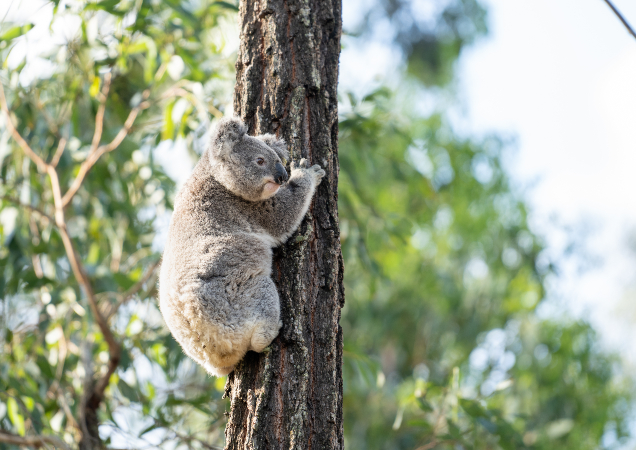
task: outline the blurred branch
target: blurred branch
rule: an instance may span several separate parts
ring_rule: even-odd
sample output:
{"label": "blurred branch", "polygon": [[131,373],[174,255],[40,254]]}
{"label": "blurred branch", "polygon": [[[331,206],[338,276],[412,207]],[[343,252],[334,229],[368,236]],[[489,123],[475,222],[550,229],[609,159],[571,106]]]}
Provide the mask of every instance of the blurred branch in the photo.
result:
{"label": "blurred branch", "polygon": [[6,121],[7,127],[15,140],[16,140],[27,156],[30,159],[35,163],[41,173],[46,172],[47,166],[44,160],[33,151],[29,145],[23,138],[18,131],[12,121],[9,109],[6,100],[2,83],[0,83],[0,107],[7,117]]}
{"label": "blurred branch", "polygon": [[69,235],[67,229],[64,212],[64,205],[57,173],[53,166],[47,165],[47,169],[51,182],[55,207],[55,222],[57,225],[73,272],[76,279],[83,289],[87,298],[91,310],[108,346],[110,355],[109,363],[107,372],[98,384],[100,398],[101,397],[110,377],[119,363],[120,353],[120,347],[106,320],[99,310],[95,296],[91,284]]}
{"label": "blurred branch", "polygon": [[[131,110],[122,128],[112,141],[108,144],[93,148],[85,161],[81,165],[77,176],[71,186],[62,199],[62,204],[65,208],[79,189],[86,175],[103,154],[110,152],[117,148],[128,134],[139,112],[148,107],[150,103],[142,102]],[[150,92],[147,88],[141,95],[144,100],[148,98]],[[96,133],[94,136],[93,144],[95,144],[95,136],[97,136],[97,124],[96,126]],[[96,122],[103,122],[103,115],[98,121],[96,118]]]}
{"label": "blurred branch", "polygon": [[173,433],[176,439],[180,440],[187,443],[189,448],[192,441],[198,442],[203,448],[210,450],[222,450],[221,447],[214,446],[207,443],[191,435],[186,436],[178,432],[164,423],[160,422],[155,419],[155,424]]}
{"label": "blurred branch", "polygon": [[36,91],[35,99],[38,110],[43,116],[45,120],[49,126],[50,130],[59,138],[57,139],[62,139],[60,132],[59,127],[55,121],[51,118],[46,110],[46,105],[40,100],[39,91]]}
{"label": "blurred branch", "polygon": [[118,309],[124,304],[134,297],[152,277],[156,274],[156,270],[159,268],[161,261],[158,260],[148,268],[146,272],[139,281],[136,282],[133,286],[123,293],[116,295],[117,302],[104,313],[106,320],[108,320],[117,313]]}
{"label": "blurred branch", "polygon": [[160,99],[164,99],[172,97],[181,97],[186,99],[198,109],[205,111],[206,110],[217,119],[223,117],[223,113],[221,112],[210,103],[206,109],[204,104],[199,100],[193,94],[182,87],[182,83],[177,83],[163,93]]}
{"label": "blurred branch", "polygon": [[37,448],[44,447],[48,444],[64,450],[70,450],[70,447],[63,441],[59,438],[54,436],[47,436],[43,435],[39,436],[26,436],[24,437],[11,434],[4,431],[0,431],[0,442],[21,446],[25,446]]}
{"label": "blurred branch", "polygon": [[[0,82],[0,106],[7,116],[7,124],[13,136],[28,157],[37,165],[39,170],[48,174],[51,184],[55,209],[54,222],[57,226],[74,276],[84,292],[95,320],[108,346],[109,352],[109,359],[106,373],[95,383],[87,377],[87,389],[85,389],[81,417],[94,416],[102,400],[111,376],[115,371],[120,361],[121,349],[107,321],[98,308],[97,302],[92,286],[68,232],[64,211],[66,205],[80,186],[87,172],[102,154],[117,147],[125,137],[140,109],[139,106],[131,111],[124,127],[110,144],[98,147],[81,166],[80,171],[72,187],[63,198],[58,175],[54,164],[48,164],[31,149],[12,123],[2,84]],[[93,435],[98,432],[82,423],[82,439],[99,439],[99,435]],[[56,156],[63,151],[64,144],[57,147]],[[103,111],[97,121],[101,123],[103,116]],[[102,105],[106,98],[102,97]],[[33,442],[44,442],[41,440]]]}
{"label": "blurred branch", "polygon": [[635,38],[636,38],[636,33],[634,30],[623,16],[618,10],[611,2],[610,0],[604,0],[613,11],[623,24],[631,35]]}
{"label": "blurred branch", "polygon": [[56,167],[62,155],[66,145],[67,141],[66,139],[62,137],[59,141],[57,150],[52,159],[50,164],[54,167]]}
{"label": "blurred branch", "polygon": [[27,204],[22,203],[18,199],[5,195],[1,195],[0,199],[8,201],[20,207],[28,209],[33,212],[34,212],[47,219],[52,223],[55,223],[55,219],[44,212],[40,209]]}
{"label": "blurred branch", "polygon": [[106,73],[104,81],[104,87],[102,93],[98,110],[96,115],[95,122],[95,129],[90,150],[91,155],[96,151],[100,143],[103,130],[103,123],[106,105],[112,77],[111,72]]}

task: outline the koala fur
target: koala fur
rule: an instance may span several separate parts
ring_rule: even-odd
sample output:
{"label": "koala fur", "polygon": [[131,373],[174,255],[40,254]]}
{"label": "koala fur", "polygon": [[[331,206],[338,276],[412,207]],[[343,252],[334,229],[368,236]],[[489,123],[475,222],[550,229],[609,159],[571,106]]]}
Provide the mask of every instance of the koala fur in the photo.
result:
{"label": "koala fur", "polygon": [[284,141],[268,134],[254,137],[247,135],[247,127],[237,118],[221,119],[212,137],[211,143],[176,198],[160,274],[160,308],[168,327],[187,355],[205,368],[210,374],[220,376],[230,373],[249,349],[261,353],[276,337],[281,327],[279,297],[271,277],[272,248],[284,243],[297,228],[308,210],[313,195],[325,172],[317,165],[309,167],[305,159],[291,165],[291,176],[287,176],[281,160],[286,160],[288,155]]}

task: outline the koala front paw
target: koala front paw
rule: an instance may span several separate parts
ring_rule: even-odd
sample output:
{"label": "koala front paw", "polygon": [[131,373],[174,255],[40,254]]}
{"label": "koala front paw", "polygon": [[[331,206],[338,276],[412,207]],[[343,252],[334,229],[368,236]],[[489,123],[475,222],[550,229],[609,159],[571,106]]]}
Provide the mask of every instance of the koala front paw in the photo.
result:
{"label": "koala front paw", "polygon": [[322,178],[326,175],[326,172],[317,164],[310,167],[308,161],[304,158],[297,163],[294,161],[291,162],[291,166],[292,176],[295,174],[302,176],[308,175],[312,179],[316,185],[320,183]]}

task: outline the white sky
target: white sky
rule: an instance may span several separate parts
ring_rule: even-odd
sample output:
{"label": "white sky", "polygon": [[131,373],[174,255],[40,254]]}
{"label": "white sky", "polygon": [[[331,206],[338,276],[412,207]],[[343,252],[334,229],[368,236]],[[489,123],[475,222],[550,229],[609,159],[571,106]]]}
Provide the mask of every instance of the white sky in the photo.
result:
{"label": "white sky", "polygon": [[[549,223],[550,216],[555,215],[563,222],[574,225],[586,222],[592,224],[592,232],[588,237],[588,249],[602,260],[599,267],[580,273],[574,267],[582,261],[575,259],[551,285],[552,296],[564,299],[575,314],[589,318],[600,330],[608,343],[636,363],[636,295],[626,292],[636,284],[636,256],[627,249],[628,235],[636,229],[636,39],[628,34],[618,19],[602,0],[487,0],[490,10],[490,37],[466,52],[459,65],[460,90],[467,113],[463,126],[477,134],[494,131],[517,135],[518,150],[510,165],[512,176],[521,186],[535,185],[525,191],[532,209],[530,218],[535,230],[546,237],[550,251],[556,254],[562,250],[566,236]],[[632,25],[636,27],[636,2],[632,0],[615,0],[615,4]]]}
{"label": "white sky", "polygon": [[[586,251],[600,263],[586,272],[578,269],[589,264],[590,259],[580,254],[569,258],[559,274],[548,283],[549,297],[562,305],[575,317],[585,317],[595,325],[610,348],[620,351],[631,363],[636,364],[636,254],[629,252],[627,244],[630,231],[636,235],[636,42],[603,0],[481,0],[489,9],[489,35],[463,54],[457,69],[460,106],[451,114],[460,133],[478,137],[492,132],[515,138],[516,146],[507,161],[510,173],[530,205],[530,221],[535,232],[546,239],[548,256],[561,256],[567,244],[587,230]],[[400,58],[386,43],[379,31],[376,41],[354,42],[345,36],[341,65],[341,89],[363,93],[380,79],[389,79]],[[352,31],[368,4],[364,0],[343,1],[344,28]],[[615,4],[632,25],[636,27],[636,0],[614,0]],[[543,308],[542,314],[558,314],[559,308]],[[568,232],[555,225],[554,217],[559,225],[567,225],[576,231]],[[432,5],[437,0],[418,0]]]}

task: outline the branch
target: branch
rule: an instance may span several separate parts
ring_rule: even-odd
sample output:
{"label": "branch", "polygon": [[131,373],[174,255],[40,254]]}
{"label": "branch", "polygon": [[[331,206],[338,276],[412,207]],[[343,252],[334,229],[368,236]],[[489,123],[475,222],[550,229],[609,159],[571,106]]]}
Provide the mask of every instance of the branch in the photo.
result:
{"label": "branch", "polygon": [[67,141],[65,138],[60,138],[58,145],[58,147],[50,164],[51,166],[56,167],[62,155],[66,145]]}
{"label": "branch", "polygon": [[[119,363],[121,355],[121,348],[108,324],[107,320],[99,310],[92,286],[67,230],[64,208],[79,188],[86,174],[103,153],[114,150],[127,135],[139,111],[145,107],[143,102],[132,110],[122,129],[110,144],[95,148],[80,168],[80,172],[66,195],[62,196],[58,174],[55,167],[60,158],[66,143],[61,140],[51,164],[47,164],[43,159],[36,154],[22,137],[12,122],[1,82],[0,84],[0,106],[7,116],[7,126],[13,136],[25,153],[37,166],[40,171],[48,174],[51,184],[55,209],[55,216],[49,219],[57,225],[74,276],[84,292],[95,320],[108,346],[109,352],[109,359],[106,373],[95,383],[92,382],[92,376],[87,373],[86,378],[88,388],[84,391],[81,415],[84,419],[88,416],[96,418],[96,412],[104,396],[104,392]],[[50,437],[25,438],[3,434],[1,438],[10,439],[19,445],[43,446],[45,442],[53,442]],[[95,147],[99,144],[103,122],[105,95],[102,97],[96,120],[98,124],[93,141]],[[82,426],[82,441],[100,438],[95,429]],[[65,443],[54,441],[62,449],[69,450]],[[22,205],[36,211],[48,218],[44,213],[30,206]],[[143,96],[147,98],[150,90],[145,90]],[[110,82],[107,81],[105,91],[106,93]]]}
{"label": "branch", "polygon": [[186,442],[196,441],[197,442],[205,448],[209,450],[222,450],[220,447],[214,446],[207,443],[193,436],[186,436],[182,434],[179,433],[171,428],[167,427],[164,428],[166,428],[174,433],[175,436],[179,439]]}
{"label": "branch", "polygon": [[95,393],[101,399],[110,377],[114,372],[119,362],[121,351],[120,347],[105,318],[100,311],[89,279],[82,265],[68,232],[64,215],[64,206],[60,188],[59,180],[55,168],[48,164],[47,171],[51,180],[54,202],[56,211],[55,216],[55,221],[59,229],[69,262],[75,277],[85,293],[91,310],[109,348],[109,360],[107,373],[98,382]]}
{"label": "branch", "polygon": [[120,307],[134,297],[151,278],[155,274],[157,269],[160,265],[161,261],[159,260],[150,266],[142,278],[126,291],[116,296],[117,302],[108,310],[104,314],[107,320],[108,320],[115,315]]}
{"label": "branch", "polygon": [[[113,373],[119,361],[120,348],[104,317],[100,312],[91,285],[68,233],[64,213],[65,203],[62,196],[58,175],[53,164],[48,164],[34,152],[22,137],[13,124],[10,117],[2,85],[0,82],[0,105],[7,116],[7,124],[13,136],[31,160],[35,162],[41,170],[49,175],[51,183],[55,208],[55,216],[53,221],[58,226],[69,262],[76,279],[85,292],[87,299],[96,321],[108,345],[110,354],[108,377]],[[109,151],[117,147],[123,139],[139,111],[137,106],[130,114],[125,126],[111,143],[106,147]],[[38,212],[45,217],[53,219],[41,211],[28,205],[23,205],[19,202],[9,197],[7,199]],[[74,183],[79,181],[78,189],[83,179],[79,174]],[[98,155],[103,146],[98,148],[96,152]],[[148,95],[150,91],[146,90],[143,95]],[[66,194],[75,194],[70,191]],[[104,393],[102,388],[100,395]],[[87,168],[92,167],[93,163]],[[109,80],[106,85],[109,86]]]}
{"label": "branch", "polygon": [[0,199],[8,201],[15,204],[20,207],[28,209],[34,212],[47,219],[52,223],[55,223],[55,219],[44,212],[40,209],[27,204],[22,203],[18,199],[5,195],[1,195]]}
{"label": "branch", "polygon": [[610,0],[605,0],[605,1],[613,11],[623,24],[631,35],[635,38],[636,38],[636,33],[634,30],[623,16],[618,10],[611,2]]}
{"label": "branch", "polygon": [[[206,109],[204,104],[199,100],[193,94],[182,87],[178,83],[172,87],[167,90],[161,95],[160,100],[166,99],[172,97],[181,97],[186,99],[198,109],[205,111]],[[217,119],[223,117],[223,113],[222,113],[210,103],[208,106],[207,111]]]}
{"label": "branch", "polygon": [[100,105],[97,112],[95,122],[95,129],[90,151],[90,153],[94,153],[96,150],[100,142],[103,129],[103,121],[105,112],[106,102],[108,95],[112,76],[110,72],[105,75],[105,79],[104,86],[100,102]]}
{"label": "branch", "polygon": [[43,159],[34,152],[26,141],[22,137],[16,128],[12,121],[6,100],[2,83],[0,83],[0,106],[7,118],[6,122],[7,126],[13,137],[18,143],[25,153],[36,165],[42,173],[46,172],[47,165]]}
{"label": "branch", "polygon": [[[122,128],[112,141],[108,144],[100,146],[92,150],[87,158],[81,165],[77,176],[71,186],[62,199],[63,207],[66,207],[80,188],[86,175],[103,154],[107,153],[117,148],[128,134],[139,112],[150,105],[146,102],[142,102],[131,110]],[[147,88],[142,95],[143,100],[148,98],[150,92]],[[95,144],[95,134],[93,144]]]}
{"label": "branch", "polygon": [[38,436],[27,436],[23,437],[7,433],[4,431],[0,431],[0,442],[22,446],[27,446],[37,448],[44,447],[48,444],[52,445],[55,447],[65,450],[71,450],[67,444],[59,438],[55,436],[48,436],[44,435]]}

